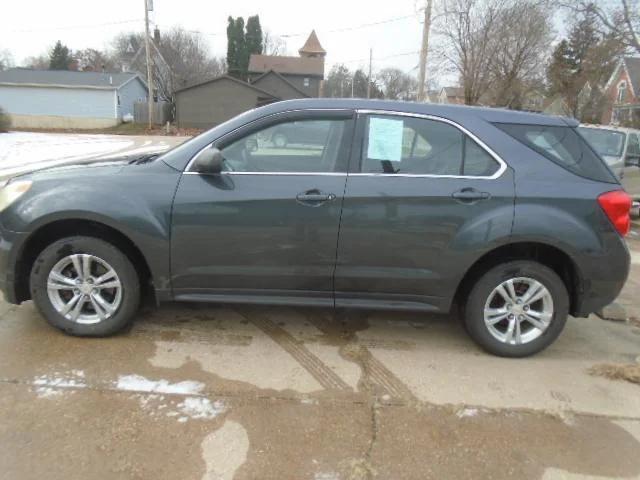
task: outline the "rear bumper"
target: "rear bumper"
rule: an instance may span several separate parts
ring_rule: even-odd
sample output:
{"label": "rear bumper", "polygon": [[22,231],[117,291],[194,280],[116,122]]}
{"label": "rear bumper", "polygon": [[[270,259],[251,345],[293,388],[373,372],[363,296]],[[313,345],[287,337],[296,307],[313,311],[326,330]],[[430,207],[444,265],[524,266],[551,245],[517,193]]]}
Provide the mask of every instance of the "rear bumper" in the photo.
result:
{"label": "rear bumper", "polygon": [[605,236],[603,244],[605,255],[585,255],[578,264],[581,271],[580,285],[576,303],[571,314],[578,317],[585,317],[592,313],[600,311],[615,300],[626,283],[630,270],[630,253],[625,241],[616,232]]}

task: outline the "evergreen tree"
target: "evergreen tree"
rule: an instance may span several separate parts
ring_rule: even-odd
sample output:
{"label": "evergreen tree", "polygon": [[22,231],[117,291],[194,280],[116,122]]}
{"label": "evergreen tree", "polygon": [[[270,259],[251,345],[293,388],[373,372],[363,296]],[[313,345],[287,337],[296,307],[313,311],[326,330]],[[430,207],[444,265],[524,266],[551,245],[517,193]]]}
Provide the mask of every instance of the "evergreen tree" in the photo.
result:
{"label": "evergreen tree", "polygon": [[259,17],[260,16],[256,15],[255,16],[251,16],[247,19],[246,28],[246,35],[245,35],[247,51],[249,55],[254,54],[263,54],[263,35]]}
{"label": "evergreen tree", "polygon": [[237,77],[246,81],[249,58],[245,33],[245,23],[243,17],[236,17],[234,32],[236,47],[238,66]]}
{"label": "evergreen tree", "polygon": [[576,66],[568,41],[564,39],[556,46],[553,52],[551,61],[547,69],[547,79],[549,87],[549,91],[551,95],[561,94],[566,95],[571,86]]}
{"label": "evergreen tree", "polygon": [[577,74],[581,72],[584,63],[587,59],[591,50],[599,43],[600,39],[598,32],[598,19],[596,15],[592,10],[588,10],[584,14],[573,27],[569,35],[568,43],[568,47],[571,53],[572,61]]}
{"label": "evergreen tree", "polygon": [[69,49],[58,40],[50,54],[49,59],[49,70],[68,70],[72,59],[70,55]]}
{"label": "evergreen tree", "polygon": [[227,36],[227,56],[226,61],[227,65],[228,73],[233,76],[237,76],[238,70],[237,46],[236,42],[235,27],[235,20],[230,16],[228,17]]}
{"label": "evergreen tree", "polygon": [[249,57],[245,33],[244,19],[241,17],[234,18],[228,16],[227,37],[227,64],[228,74],[237,78],[246,79],[247,75]]}

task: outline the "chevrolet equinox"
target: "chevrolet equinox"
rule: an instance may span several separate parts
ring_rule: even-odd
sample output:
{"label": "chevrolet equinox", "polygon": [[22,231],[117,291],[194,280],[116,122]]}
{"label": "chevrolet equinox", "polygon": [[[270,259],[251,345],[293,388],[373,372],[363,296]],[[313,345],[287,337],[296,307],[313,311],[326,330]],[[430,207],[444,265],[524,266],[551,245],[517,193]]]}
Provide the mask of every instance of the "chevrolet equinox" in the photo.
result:
{"label": "chevrolet equinox", "polygon": [[569,315],[584,317],[615,300],[628,275],[630,258],[623,236],[628,232],[630,200],[611,171],[578,132],[574,120],[498,109],[381,101],[310,99],[278,102],[242,114],[165,153],[42,170],[10,179],[0,192],[0,285],[7,301],[18,304],[31,298],[48,323],[74,336],[107,336],[131,324],[144,293],[162,301],[216,302],[449,312],[455,305],[470,336],[483,348],[497,355],[515,357],[531,355],[550,345],[559,336]]}

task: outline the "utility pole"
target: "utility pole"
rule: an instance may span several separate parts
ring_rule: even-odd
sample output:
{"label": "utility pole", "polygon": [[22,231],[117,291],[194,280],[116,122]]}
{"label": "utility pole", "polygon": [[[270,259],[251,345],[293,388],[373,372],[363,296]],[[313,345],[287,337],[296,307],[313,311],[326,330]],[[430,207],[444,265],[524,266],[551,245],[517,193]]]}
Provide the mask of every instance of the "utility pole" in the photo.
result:
{"label": "utility pole", "polygon": [[371,98],[372,68],[372,48],[370,48],[369,67],[368,75],[367,90],[367,99]]}
{"label": "utility pole", "polygon": [[425,93],[426,73],[426,69],[428,50],[429,34],[431,23],[432,0],[426,0],[424,11],[424,15],[423,34],[420,55],[418,86],[418,96],[417,100],[420,102],[424,102],[426,97]]}
{"label": "utility pole", "polygon": [[[154,95],[151,54],[150,49],[149,17],[149,2],[153,0],[144,0],[145,8],[145,51],[147,71],[148,99],[148,127],[150,130],[153,126]],[[153,9],[152,5],[150,9]]]}

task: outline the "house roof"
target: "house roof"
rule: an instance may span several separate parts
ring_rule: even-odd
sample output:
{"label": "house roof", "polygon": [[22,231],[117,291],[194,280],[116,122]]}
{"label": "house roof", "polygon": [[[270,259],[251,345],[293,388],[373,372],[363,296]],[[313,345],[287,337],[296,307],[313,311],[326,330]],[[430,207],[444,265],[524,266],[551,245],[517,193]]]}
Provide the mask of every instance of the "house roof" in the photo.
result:
{"label": "house roof", "polygon": [[464,97],[464,89],[461,87],[443,87],[442,89],[447,97]]}
{"label": "house roof", "polygon": [[633,91],[636,96],[640,95],[640,57],[625,57],[624,61],[627,71],[629,77],[631,82]]}
{"label": "house roof", "polygon": [[229,75],[223,75],[218,77],[185,87],[176,91],[176,94],[195,88],[208,84],[216,82],[223,80],[228,80],[236,83],[245,87],[253,90],[275,100],[280,100],[278,97],[267,91],[262,89],[243,81]]}
{"label": "house roof", "polygon": [[248,71],[252,73],[264,73],[273,70],[281,74],[288,74],[315,76],[324,77],[324,59],[321,57],[304,57],[282,56],[276,56],[251,54]]}
{"label": "house roof", "polygon": [[298,49],[300,54],[306,53],[307,54],[318,54],[322,55],[326,54],[326,52],[321,45],[314,29],[312,31],[302,48]]}
{"label": "house roof", "polygon": [[621,68],[625,69],[630,79],[632,91],[636,96],[640,94],[640,57],[628,57],[630,56],[621,58],[615,68],[604,87],[604,90],[608,90],[611,86],[613,82],[618,76]]}
{"label": "house roof", "polygon": [[270,75],[274,75],[294,90],[304,97],[309,97],[309,95],[297,87],[291,82],[277,72],[273,70],[269,70],[252,81],[252,85],[256,84],[266,77]]}
{"label": "house roof", "polygon": [[121,73],[87,72],[60,70],[39,70],[23,68],[14,68],[0,72],[0,85],[8,85],[37,86],[44,87],[48,86],[70,88],[117,89],[135,78],[139,78],[138,74],[130,72]]}

